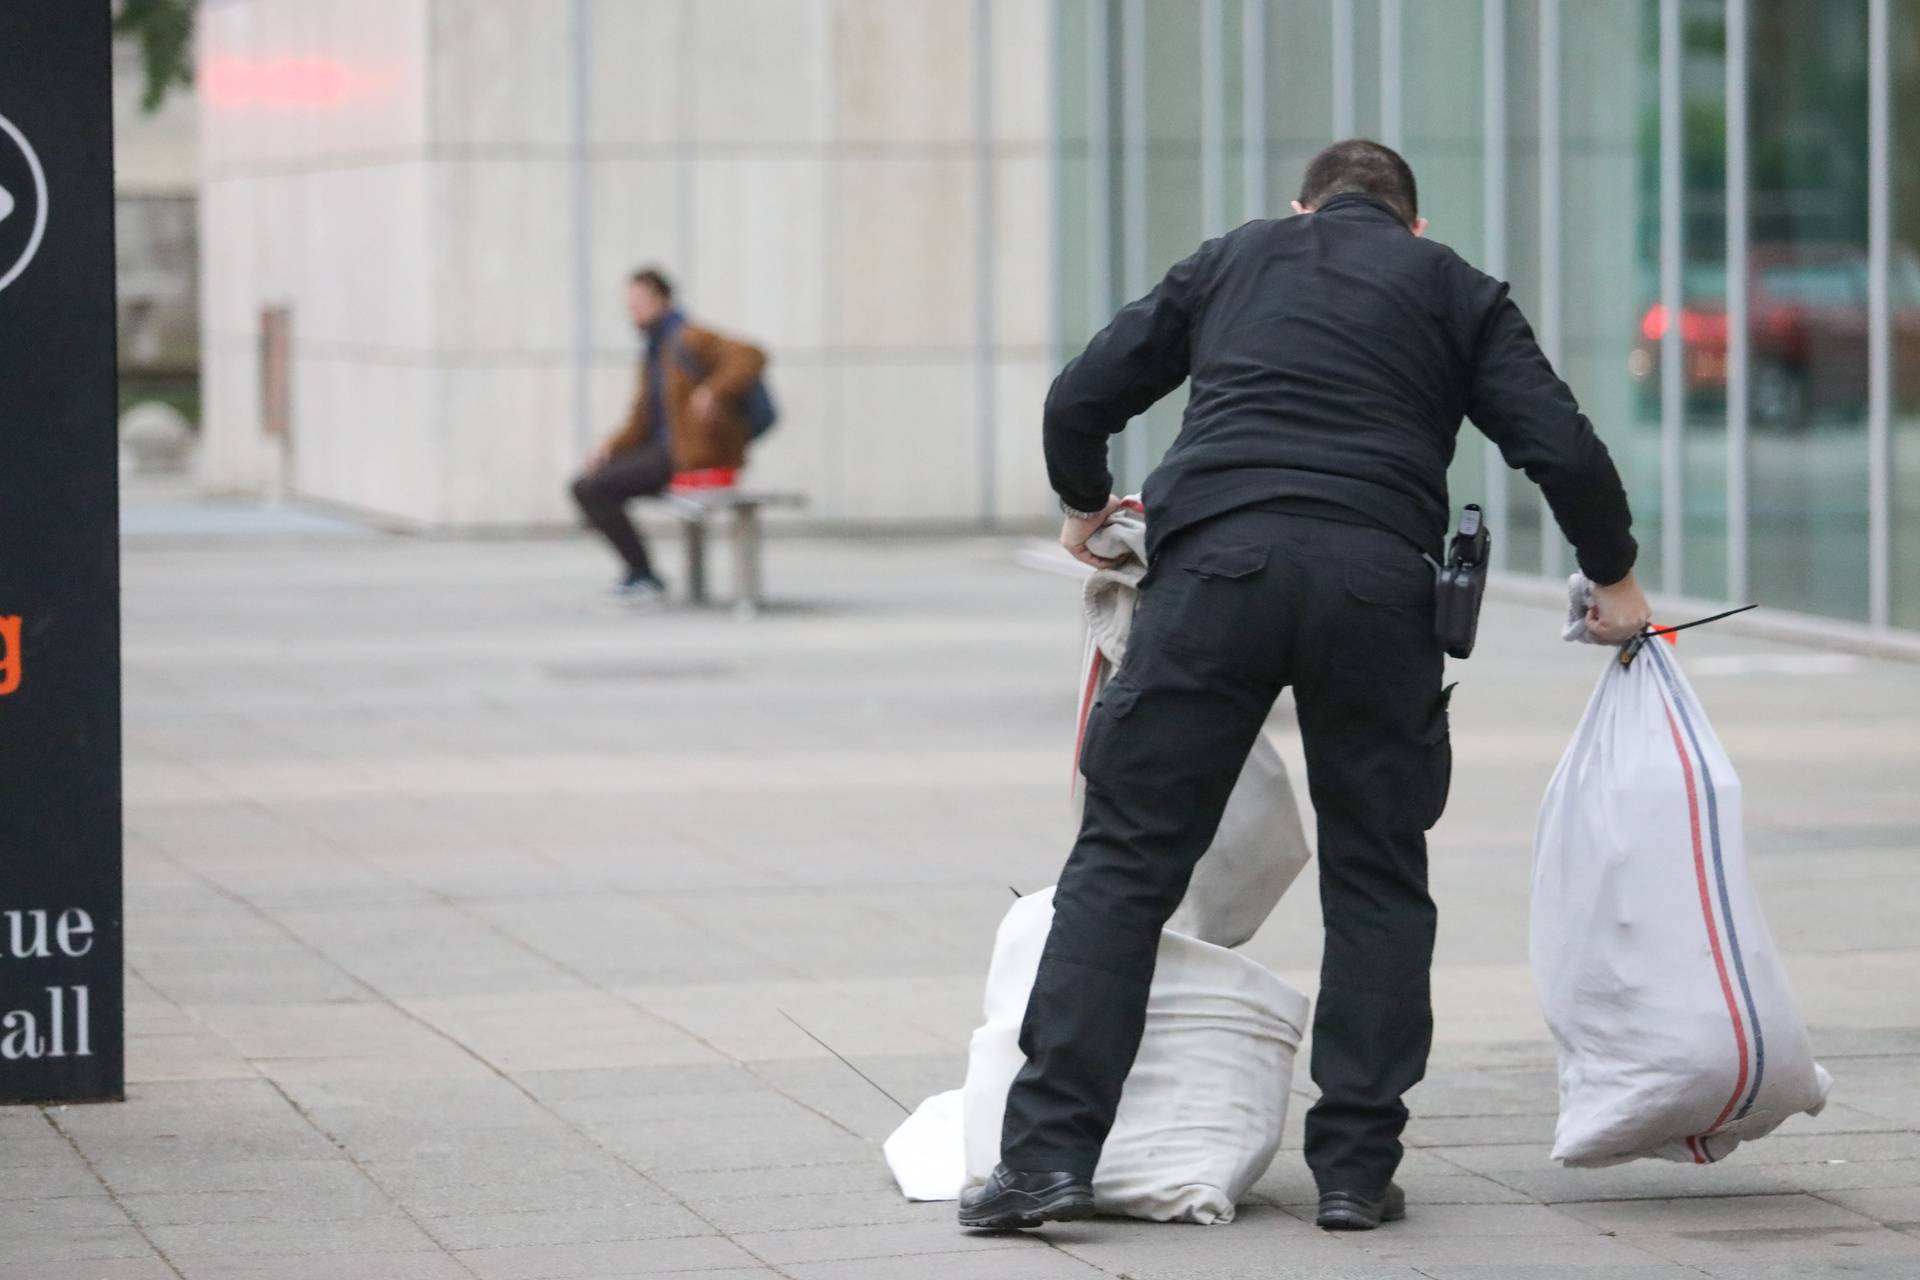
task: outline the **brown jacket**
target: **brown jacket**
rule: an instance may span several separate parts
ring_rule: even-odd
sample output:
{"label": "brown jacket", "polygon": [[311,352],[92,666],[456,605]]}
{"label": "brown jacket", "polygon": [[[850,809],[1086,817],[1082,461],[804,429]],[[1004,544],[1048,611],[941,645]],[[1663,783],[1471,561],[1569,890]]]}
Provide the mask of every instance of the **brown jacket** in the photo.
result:
{"label": "brown jacket", "polygon": [[[676,471],[744,466],[749,426],[738,402],[766,365],[766,354],[758,348],[689,323],[681,327],[662,356],[667,433]],[[617,452],[640,445],[650,437],[652,430],[643,361],[640,382],[623,428],[609,441],[609,451]],[[710,414],[696,415],[692,405],[693,391],[702,385],[711,389],[716,402]],[[683,347],[694,368],[690,369],[675,347]]]}

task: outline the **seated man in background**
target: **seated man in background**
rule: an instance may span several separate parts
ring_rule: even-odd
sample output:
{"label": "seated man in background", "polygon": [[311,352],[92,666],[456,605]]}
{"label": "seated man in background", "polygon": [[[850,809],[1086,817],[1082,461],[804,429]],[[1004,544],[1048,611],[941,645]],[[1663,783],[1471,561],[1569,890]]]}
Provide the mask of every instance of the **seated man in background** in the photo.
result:
{"label": "seated man in background", "polygon": [[633,272],[628,285],[628,310],[647,343],[637,392],[623,428],[595,451],[571,491],[586,520],[606,538],[625,563],[626,573],[615,591],[638,604],[661,601],[665,588],[651,566],[643,539],[624,509],[629,499],[663,493],[677,478],[731,481],[731,473],[743,465],[750,428],[740,400],[759,376],[767,360],[762,350],[690,323],[673,303],[673,285],[659,270],[648,268]]}

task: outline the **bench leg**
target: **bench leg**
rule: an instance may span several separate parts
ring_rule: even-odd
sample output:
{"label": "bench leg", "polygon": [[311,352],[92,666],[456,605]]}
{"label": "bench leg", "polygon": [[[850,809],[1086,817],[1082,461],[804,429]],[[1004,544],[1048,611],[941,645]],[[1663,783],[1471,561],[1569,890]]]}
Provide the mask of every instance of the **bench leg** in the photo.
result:
{"label": "bench leg", "polygon": [[733,539],[735,602],[736,612],[744,616],[752,616],[758,612],[762,604],[761,557],[762,547],[761,529],[757,509],[751,506],[736,507]]}
{"label": "bench leg", "polygon": [[706,531],[703,520],[685,520],[683,527],[686,546],[687,562],[686,576],[688,598],[691,603],[704,605],[708,599],[706,564]]}

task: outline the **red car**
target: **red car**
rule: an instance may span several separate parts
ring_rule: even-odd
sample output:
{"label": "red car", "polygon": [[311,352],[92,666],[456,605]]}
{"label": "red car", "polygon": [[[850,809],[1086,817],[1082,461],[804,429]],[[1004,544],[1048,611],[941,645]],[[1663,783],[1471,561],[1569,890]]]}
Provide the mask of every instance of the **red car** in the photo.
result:
{"label": "red car", "polygon": [[[1784,244],[1757,247],[1752,253],[1750,283],[1750,399],[1752,420],[1759,425],[1803,426],[1818,412],[1863,413],[1867,402],[1868,271],[1865,250],[1845,245]],[[1690,404],[1725,401],[1728,334],[1724,270],[1704,264],[1689,268],[1684,283],[1687,298],[1679,317],[1685,354],[1685,385]],[[1889,279],[1895,400],[1902,405],[1920,404],[1920,262],[1909,248],[1897,247],[1892,256]],[[1627,368],[1656,404],[1660,385],[1660,346],[1668,325],[1667,309],[1657,301],[1645,310]]]}

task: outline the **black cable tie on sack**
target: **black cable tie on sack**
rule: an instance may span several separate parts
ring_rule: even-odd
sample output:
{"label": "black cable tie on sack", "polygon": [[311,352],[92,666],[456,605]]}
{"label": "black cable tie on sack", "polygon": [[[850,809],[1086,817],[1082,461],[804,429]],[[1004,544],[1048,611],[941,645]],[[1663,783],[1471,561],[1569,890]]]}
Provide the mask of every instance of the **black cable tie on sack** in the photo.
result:
{"label": "black cable tie on sack", "polygon": [[1629,667],[1648,641],[1654,638],[1717,622],[1759,607],[1757,603],[1738,607],[1714,615],[1667,627],[1656,627],[1649,625],[1622,648],[1620,662],[1623,667]]}

